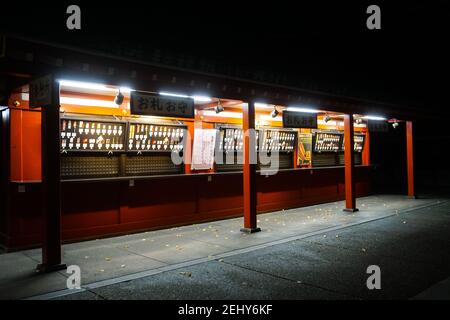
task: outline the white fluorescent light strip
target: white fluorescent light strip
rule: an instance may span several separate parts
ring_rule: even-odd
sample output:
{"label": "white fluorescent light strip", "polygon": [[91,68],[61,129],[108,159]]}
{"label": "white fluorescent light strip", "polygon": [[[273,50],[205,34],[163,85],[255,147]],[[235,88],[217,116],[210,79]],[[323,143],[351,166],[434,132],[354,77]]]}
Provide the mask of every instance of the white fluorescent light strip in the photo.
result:
{"label": "white fluorescent light strip", "polygon": [[242,113],[236,112],[229,112],[225,111],[218,113],[217,113],[214,111],[207,110],[203,111],[203,113],[204,116],[220,117],[233,118],[243,118]]}
{"label": "white fluorescent light strip", "polygon": [[[89,89],[103,91],[108,91],[115,92],[119,90],[116,88],[107,87],[106,85],[97,83],[93,83],[77,81],[63,80],[59,80],[60,86],[63,86],[75,88]],[[121,87],[119,88],[122,93],[129,93],[134,90],[130,88],[126,87]]]}
{"label": "white fluorescent light strip", "polygon": [[60,104],[73,105],[87,106],[94,107],[102,107],[115,108],[119,108],[119,106],[112,101],[103,100],[87,99],[78,98],[64,97],[60,97]]}
{"label": "white fluorescent light strip", "polygon": [[198,102],[210,102],[213,100],[209,97],[205,96],[192,96],[193,99]]}
{"label": "white fluorescent light strip", "polygon": [[289,107],[285,110],[289,111],[298,112],[313,113],[317,113],[320,111],[316,109],[305,108],[293,107]]}
{"label": "white fluorescent light strip", "polygon": [[163,92],[159,92],[160,95],[166,96],[170,96],[184,98],[190,98],[188,97],[190,96],[181,94],[173,93]]}
{"label": "white fluorescent light strip", "polygon": [[380,121],[387,120],[386,118],[378,116],[372,116],[368,115],[370,116],[364,116],[361,118],[369,120],[375,120]]}
{"label": "white fluorescent light strip", "polygon": [[266,121],[271,121],[282,122],[282,117],[278,116],[274,118],[269,115],[262,115],[258,117],[260,118],[258,119]]}
{"label": "white fluorescent light strip", "polygon": [[159,92],[160,95],[167,96],[177,97],[184,98],[192,98],[197,102],[211,102],[212,100],[210,97],[206,96],[196,96],[198,95],[190,96],[182,94],[165,92]]}
{"label": "white fluorescent light strip", "polygon": [[273,109],[273,106],[268,105],[270,104],[260,103],[255,103],[255,107],[261,109]]}

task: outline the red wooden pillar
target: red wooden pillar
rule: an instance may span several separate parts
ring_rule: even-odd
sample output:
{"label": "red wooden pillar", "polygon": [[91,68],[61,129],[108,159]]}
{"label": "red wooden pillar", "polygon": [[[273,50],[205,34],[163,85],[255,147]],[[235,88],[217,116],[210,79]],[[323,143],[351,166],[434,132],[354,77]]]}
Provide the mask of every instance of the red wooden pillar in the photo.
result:
{"label": "red wooden pillar", "polygon": [[248,103],[244,103],[243,112],[243,132],[244,142],[243,147],[244,151],[243,176],[244,221],[244,227],[240,230],[243,232],[254,233],[262,230],[257,227],[257,206],[256,183],[256,145],[255,122],[255,106],[253,101]]}
{"label": "red wooden pillar", "polygon": [[354,137],[353,114],[344,114],[344,142],[345,174],[345,207],[344,211],[351,212],[359,211],[356,207],[354,178],[353,174],[354,170]]}
{"label": "red wooden pillar", "polygon": [[364,149],[362,155],[362,161],[363,165],[370,165],[370,133],[368,128],[367,128],[365,136]]}
{"label": "red wooden pillar", "polygon": [[416,198],[414,184],[414,165],[413,142],[413,126],[412,121],[406,121],[406,134],[407,156],[407,171],[408,193],[408,197],[412,198]]}
{"label": "red wooden pillar", "polygon": [[43,214],[43,224],[42,264],[37,265],[37,272],[50,272],[65,269],[66,265],[61,263],[61,214],[60,159],[60,125],[59,84],[54,81],[52,105],[48,106],[42,108],[42,192]]}

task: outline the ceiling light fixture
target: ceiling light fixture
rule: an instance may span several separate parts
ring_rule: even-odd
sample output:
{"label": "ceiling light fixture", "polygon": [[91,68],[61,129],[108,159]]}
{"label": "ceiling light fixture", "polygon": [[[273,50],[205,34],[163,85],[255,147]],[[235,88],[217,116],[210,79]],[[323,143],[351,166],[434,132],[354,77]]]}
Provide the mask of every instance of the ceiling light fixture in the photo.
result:
{"label": "ceiling light fixture", "polygon": [[276,108],[276,107],[275,105],[273,110],[272,110],[271,114],[270,114],[272,118],[276,118],[278,116],[279,112]]}
{"label": "ceiling light fixture", "polygon": [[224,111],[224,107],[221,104],[220,99],[218,99],[218,103],[216,107],[214,109],[216,113],[217,114],[218,114]]}
{"label": "ceiling light fixture", "polygon": [[119,106],[122,105],[122,104],[124,100],[124,95],[122,94],[120,88],[117,95],[116,95],[114,99],[114,103]]}

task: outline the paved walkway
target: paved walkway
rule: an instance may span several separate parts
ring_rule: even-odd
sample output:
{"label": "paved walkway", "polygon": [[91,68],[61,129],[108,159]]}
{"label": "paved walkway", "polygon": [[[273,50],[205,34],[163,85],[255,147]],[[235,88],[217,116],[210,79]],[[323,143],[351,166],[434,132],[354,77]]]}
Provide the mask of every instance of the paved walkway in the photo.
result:
{"label": "paved walkway", "polygon": [[[38,249],[0,255],[0,299],[16,299],[23,298],[46,299],[62,297],[69,298],[98,298],[103,296],[94,292],[132,283],[142,283],[142,279],[151,279],[152,284],[157,276],[161,281],[155,295],[143,290],[140,295],[138,289],[135,296],[127,291],[126,298],[201,298],[201,294],[196,296],[182,295],[182,291],[169,289],[178,288],[179,278],[192,280],[192,274],[203,274],[205,277],[202,288],[216,282],[226,275],[227,268],[232,271],[233,259],[240,259],[247,264],[265,265],[265,260],[260,260],[256,257],[266,250],[286,253],[286,257],[277,255],[277,260],[282,261],[289,258],[289,251],[298,252],[295,246],[286,251],[284,246],[310,239],[320,239],[323,243],[324,253],[328,252],[326,240],[335,241],[341,240],[341,233],[352,237],[354,228],[365,225],[364,222],[373,221],[383,222],[386,229],[392,228],[387,219],[398,219],[392,224],[396,228],[408,230],[407,220],[396,223],[409,213],[427,210],[433,222],[435,209],[443,205],[446,200],[432,199],[433,198],[412,200],[399,196],[372,196],[358,199],[359,212],[352,214],[342,212],[343,202],[338,202],[259,215],[257,221],[263,232],[249,235],[239,232],[243,218],[232,219],[106,239],[63,245],[63,259],[66,264],[80,266],[82,274],[82,289],[80,293],[66,289],[67,274],[63,271],[44,275],[34,274],[34,268],[40,260],[41,251]],[[334,298],[339,297],[350,298],[361,297],[359,293],[335,290],[321,289],[327,295],[321,295],[310,288],[310,296],[306,290],[290,298]],[[359,245],[357,251],[379,249],[375,241]],[[283,289],[283,281],[271,282],[269,284],[279,288],[279,292],[291,292]],[[177,285],[173,287],[162,275],[172,275]],[[395,240],[395,235],[385,234],[391,241]],[[268,298],[263,295],[259,296],[255,293],[251,298]],[[209,298],[225,298],[210,293]],[[379,229],[378,236],[385,236],[383,229]],[[332,270],[328,270],[330,276],[336,276]],[[245,298],[248,296],[240,295],[233,298]],[[210,290],[203,290],[205,295]],[[352,263],[347,263],[350,269]],[[278,271],[283,268],[278,265]],[[254,275],[258,282],[258,275]],[[118,298],[125,298],[119,294]]]}

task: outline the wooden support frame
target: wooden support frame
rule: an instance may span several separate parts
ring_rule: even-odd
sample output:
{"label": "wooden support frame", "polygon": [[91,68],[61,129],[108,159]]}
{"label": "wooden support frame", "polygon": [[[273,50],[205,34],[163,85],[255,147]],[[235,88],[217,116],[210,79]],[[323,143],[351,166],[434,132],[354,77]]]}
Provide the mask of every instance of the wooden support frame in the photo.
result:
{"label": "wooden support frame", "polygon": [[42,108],[42,157],[43,215],[42,263],[37,266],[37,271],[45,273],[66,269],[66,265],[62,264],[61,253],[61,188],[60,165],[60,122],[59,83],[53,80],[52,99],[52,104]]}
{"label": "wooden support frame", "polygon": [[416,198],[414,180],[414,161],[413,138],[413,125],[412,121],[406,121],[406,136],[407,158],[407,177],[408,193],[408,197],[414,199]]}
{"label": "wooden support frame", "polygon": [[362,161],[363,165],[369,165],[371,164],[370,155],[370,132],[368,126],[367,129],[365,133],[365,138],[364,149],[362,155]]}
{"label": "wooden support frame", "polygon": [[255,130],[255,103],[252,101],[248,103],[245,103],[243,107],[243,125],[244,141],[243,146],[244,152],[243,175],[244,220],[244,226],[241,230],[242,232],[253,233],[261,231],[261,229],[257,227],[257,205],[256,182],[256,150],[255,145],[256,141]]}
{"label": "wooden support frame", "polygon": [[345,175],[345,206],[344,211],[351,212],[355,212],[359,210],[356,207],[355,187],[354,178],[354,123],[352,114],[344,114],[344,141]]}

